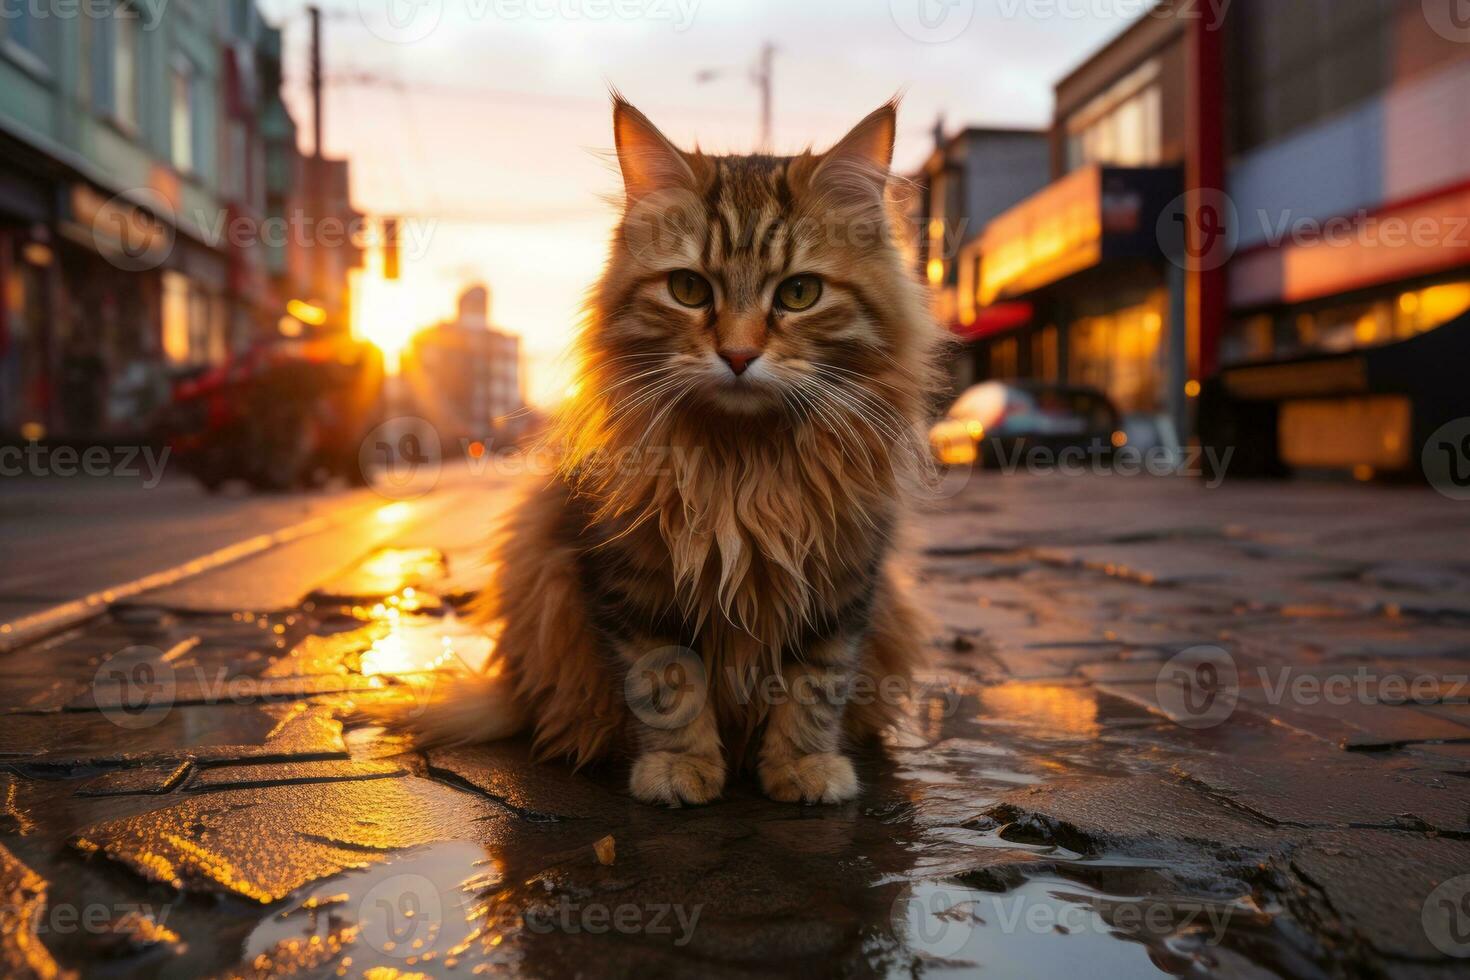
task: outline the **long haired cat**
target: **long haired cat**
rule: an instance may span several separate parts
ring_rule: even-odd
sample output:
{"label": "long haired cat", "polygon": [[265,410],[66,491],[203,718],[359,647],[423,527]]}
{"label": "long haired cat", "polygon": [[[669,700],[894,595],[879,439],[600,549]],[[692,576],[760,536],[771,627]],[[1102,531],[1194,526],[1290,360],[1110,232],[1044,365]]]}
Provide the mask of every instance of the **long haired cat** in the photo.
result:
{"label": "long haired cat", "polygon": [[764,791],[775,800],[834,803],[854,798],[859,785],[844,745],[873,737],[901,710],[923,631],[890,573],[890,555],[907,474],[925,458],[918,431],[931,393],[936,329],[891,232],[886,190],[895,128],[895,103],[879,107],[827,152],[790,157],[709,155],[678,150],[642,113],[614,94],[614,132],[625,192],[625,210],[582,332],[579,389],[555,430],[561,471],[516,507],[497,546],[497,573],[478,610],[498,639],[496,676],[460,678],[418,718],[402,722],[426,744],[491,740],[530,727],[538,754],[585,763],[623,752],[632,758],[631,791],[639,800],[676,806],[718,798],[730,772],[752,761]]}

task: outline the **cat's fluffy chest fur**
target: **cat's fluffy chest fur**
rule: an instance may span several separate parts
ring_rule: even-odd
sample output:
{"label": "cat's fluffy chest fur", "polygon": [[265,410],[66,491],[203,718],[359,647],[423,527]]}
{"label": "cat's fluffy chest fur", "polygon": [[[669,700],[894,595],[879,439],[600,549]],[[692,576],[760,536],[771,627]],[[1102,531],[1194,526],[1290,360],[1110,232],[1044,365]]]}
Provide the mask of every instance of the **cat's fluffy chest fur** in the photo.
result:
{"label": "cat's fluffy chest fur", "polygon": [[[716,441],[681,446],[657,462],[604,485],[583,540],[597,542],[587,553],[587,562],[611,560],[613,569],[632,573],[651,604],[678,611],[678,639],[691,643],[698,633],[724,644],[748,639],[767,652],[774,666],[782,651],[808,640],[867,584],[886,551],[896,508],[893,476],[883,460],[864,455],[860,462],[809,433],[776,432],[759,439]],[[669,629],[665,618],[651,633]],[[728,633],[742,634],[733,641],[724,640]]]}

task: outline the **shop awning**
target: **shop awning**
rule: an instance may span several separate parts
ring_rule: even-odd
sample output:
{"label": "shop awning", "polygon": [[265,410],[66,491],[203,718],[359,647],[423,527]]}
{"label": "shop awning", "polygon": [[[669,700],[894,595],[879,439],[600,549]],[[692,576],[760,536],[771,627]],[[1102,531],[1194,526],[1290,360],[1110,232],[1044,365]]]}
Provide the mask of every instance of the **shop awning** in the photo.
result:
{"label": "shop awning", "polygon": [[982,264],[978,296],[981,307],[989,307],[1001,300],[1014,299],[1113,258],[1150,257],[1162,254],[1157,228],[1162,211],[1179,193],[1182,183],[1180,168],[1119,168],[1094,166],[1069,174],[993,220],[981,237]]}
{"label": "shop awning", "polygon": [[977,312],[970,323],[957,322],[951,325],[951,331],[958,337],[966,341],[975,341],[1020,327],[1029,323],[1034,315],[1034,305],[1028,302],[1006,302],[985,308]]}
{"label": "shop awning", "polygon": [[1299,303],[1453,269],[1470,263],[1470,185],[1461,185],[1436,194],[1373,211],[1304,224],[1302,233],[1277,247],[1264,246],[1236,257],[1230,268],[1230,304],[1236,309]]}

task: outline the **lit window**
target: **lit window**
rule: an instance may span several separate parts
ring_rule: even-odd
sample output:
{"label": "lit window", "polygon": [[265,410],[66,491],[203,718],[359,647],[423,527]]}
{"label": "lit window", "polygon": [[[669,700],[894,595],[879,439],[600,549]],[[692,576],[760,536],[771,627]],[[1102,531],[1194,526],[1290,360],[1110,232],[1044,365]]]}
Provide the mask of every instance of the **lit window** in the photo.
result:
{"label": "lit window", "polygon": [[172,364],[181,365],[190,363],[191,358],[189,294],[189,286],[187,278],[178,273],[166,270],[163,274],[163,299],[162,303],[163,349],[166,357]]}
{"label": "lit window", "polygon": [[1431,330],[1470,311],[1470,281],[1438,285],[1402,294],[1398,302],[1396,336],[1408,337]]}
{"label": "lit window", "polygon": [[176,169],[185,173],[193,173],[198,163],[195,157],[194,79],[192,70],[186,67],[175,67],[171,76],[170,119],[171,123],[172,159]]}
{"label": "lit window", "polygon": [[1067,158],[1068,170],[1075,170],[1089,165],[1148,166],[1163,163],[1163,127],[1162,94],[1158,80],[1160,69],[1158,61],[1150,61],[1119,81],[1068,119]]}

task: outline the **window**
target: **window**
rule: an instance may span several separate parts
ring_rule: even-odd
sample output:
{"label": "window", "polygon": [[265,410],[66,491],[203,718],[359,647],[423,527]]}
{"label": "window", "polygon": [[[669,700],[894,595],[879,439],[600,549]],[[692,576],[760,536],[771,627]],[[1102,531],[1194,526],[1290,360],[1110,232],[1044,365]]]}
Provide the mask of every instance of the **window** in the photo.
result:
{"label": "window", "polygon": [[114,25],[114,90],[115,100],[111,108],[117,121],[131,128],[136,128],[138,121],[138,22],[136,13],[128,11],[126,16],[119,15],[107,20]]}
{"label": "window", "polygon": [[229,0],[229,27],[231,35],[236,38],[248,38],[251,31],[251,0]]}
{"label": "window", "polygon": [[196,151],[199,135],[197,131],[197,113],[194,71],[191,65],[179,64],[171,71],[170,92],[170,121],[172,160],[176,169],[184,173],[195,173],[201,162]]}
{"label": "window", "polygon": [[1160,67],[1158,61],[1150,61],[1122,79],[1067,120],[1067,167],[1069,172],[1091,165],[1147,166],[1161,164],[1163,151],[1163,101],[1159,81]]}
{"label": "window", "polygon": [[1258,315],[1229,322],[1224,329],[1221,344],[1221,361],[1227,364],[1238,364],[1270,358],[1275,350],[1275,319],[1268,315]]}
{"label": "window", "polygon": [[995,341],[991,346],[990,351],[989,378],[993,380],[1009,380],[1019,377],[1019,342],[1015,336]]}
{"label": "window", "polygon": [[1161,406],[1164,346],[1162,342],[1164,295],[1154,294],[1138,305],[1080,318],[1071,324],[1067,343],[1068,382],[1094,387],[1108,394],[1123,412],[1148,413],[1158,411]]}
{"label": "window", "polygon": [[1049,325],[1034,333],[1032,340],[1032,374],[1036,379],[1049,382],[1060,381],[1059,340],[1058,328],[1054,325]]}
{"label": "window", "polygon": [[1363,300],[1329,303],[1276,315],[1262,314],[1229,323],[1222,341],[1222,360],[1230,365],[1256,360],[1289,358],[1311,353],[1340,353],[1406,340],[1439,327],[1470,312],[1470,281],[1451,281]]}
{"label": "window", "polygon": [[162,282],[163,349],[166,359],[175,366],[188,366],[219,363],[226,358],[228,343],[224,302],[182,274],[165,269]]}
{"label": "window", "polygon": [[112,16],[91,18],[87,21],[90,31],[88,38],[90,48],[88,62],[92,105],[97,112],[129,128],[136,128],[138,121],[138,23],[136,13],[124,8],[115,8]]}
{"label": "window", "polygon": [[165,271],[163,275],[162,323],[163,329],[163,349],[168,362],[177,365],[186,365],[190,363],[191,350],[189,324],[189,283],[186,277],[176,272]]}
{"label": "window", "polygon": [[34,59],[35,66],[45,69],[50,59],[52,17],[30,4],[2,4],[0,10],[4,15],[0,19],[0,36],[10,47],[31,57],[26,60]]}
{"label": "window", "polygon": [[[1420,4],[1394,0],[1289,0],[1238,4],[1230,10],[1232,28],[1226,32],[1231,152],[1241,154],[1296,133],[1421,75],[1463,58],[1464,46],[1432,30]],[[1452,16],[1464,16],[1462,0],[1434,0],[1440,8],[1450,7]]]}

